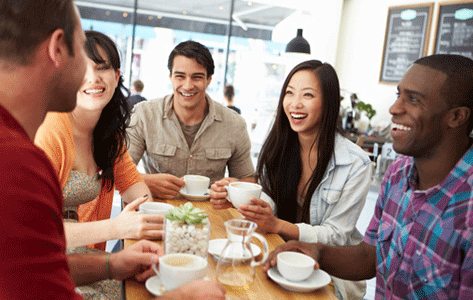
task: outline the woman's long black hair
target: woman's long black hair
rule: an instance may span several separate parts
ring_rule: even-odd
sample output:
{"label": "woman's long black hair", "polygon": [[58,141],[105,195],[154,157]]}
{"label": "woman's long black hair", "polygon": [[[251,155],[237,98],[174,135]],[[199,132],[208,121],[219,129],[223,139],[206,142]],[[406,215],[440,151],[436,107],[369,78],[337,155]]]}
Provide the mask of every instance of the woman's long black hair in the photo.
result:
{"label": "woman's long black hair", "polygon": [[296,223],[298,187],[302,172],[302,164],[298,134],[291,129],[289,121],[284,111],[283,102],[288,84],[295,73],[302,70],[313,71],[319,80],[323,99],[320,125],[320,129],[311,146],[317,145],[317,165],[308,182],[308,188],[304,199],[303,212],[303,220],[310,216],[310,199],[323,178],[331,158],[334,152],[335,138],[340,107],[340,91],[338,77],[333,67],[329,64],[314,60],[310,60],[301,63],[294,67],[288,75],[283,85],[281,92],[275,120],[258,158],[257,175],[263,189],[276,203],[278,218],[291,222]]}
{"label": "woman's long black hair", "polygon": [[[129,95],[129,91],[123,86],[123,77],[120,75],[117,86],[111,100],[104,108],[93,132],[93,153],[94,159],[97,165],[102,171],[100,177],[102,180],[102,186],[107,188],[110,192],[114,185],[114,167],[126,150],[126,144],[127,140],[126,131],[130,118],[130,111],[125,100]],[[96,31],[85,31],[86,39],[85,48],[89,58],[97,64],[101,64],[106,63],[107,59],[114,71],[120,71],[120,59],[118,51],[114,42],[106,35]],[[98,47],[102,48],[108,57],[104,58],[99,54]]]}

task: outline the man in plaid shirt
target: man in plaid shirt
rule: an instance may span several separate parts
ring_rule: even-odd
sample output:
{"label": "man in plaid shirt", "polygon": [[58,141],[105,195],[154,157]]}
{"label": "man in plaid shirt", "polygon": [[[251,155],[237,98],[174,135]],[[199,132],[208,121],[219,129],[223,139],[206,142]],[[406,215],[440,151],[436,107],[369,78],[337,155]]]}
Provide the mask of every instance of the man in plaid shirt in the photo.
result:
{"label": "man in plaid shirt", "polygon": [[333,247],[324,245],[290,242],[274,250],[265,266],[266,270],[275,263],[276,254],[281,251],[294,250],[309,254],[318,261],[316,268],[320,267],[332,275],[345,279],[354,280],[368,279],[376,276],[376,299],[473,299],[473,141],[469,136],[473,128],[473,60],[457,55],[432,55],[418,60],[409,68],[398,86],[398,98],[389,110],[392,115],[392,133],[394,150],[401,155],[389,167],[382,183],[374,214],[362,243],[356,246]]}

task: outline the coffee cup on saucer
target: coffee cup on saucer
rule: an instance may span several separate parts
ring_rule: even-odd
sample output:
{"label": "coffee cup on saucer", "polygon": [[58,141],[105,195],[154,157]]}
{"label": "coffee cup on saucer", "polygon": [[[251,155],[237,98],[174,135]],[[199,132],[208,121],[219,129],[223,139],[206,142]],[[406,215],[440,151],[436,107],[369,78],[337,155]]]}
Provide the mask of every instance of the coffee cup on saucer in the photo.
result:
{"label": "coffee cup on saucer", "polygon": [[163,215],[167,213],[170,209],[174,208],[174,206],[170,204],[159,202],[143,202],[139,207],[139,212],[142,213],[146,214]]}
{"label": "coffee cup on saucer", "polygon": [[277,254],[277,268],[280,274],[286,279],[290,281],[301,281],[306,279],[313,273],[315,264],[315,260],[309,256],[302,253],[291,251],[285,251]]}
{"label": "coffee cup on saucer", "polygon": [[161,283],[167,291],[171,290],[191,281],[204,278],[207,274],[207,259],[196,255],[184,253],[175,253],[162,256],[159,260],[159,271],[156,264],[151,265],[153,269],[159,277]]}
{"label": "coffee cup on saucer", "polygon": [[209,187],[210,182],[210,178],[205,176],[197,175],[185,175],[184,178],[185,185],[184,189],[185,189],[187,195],[200,196],[204,195],[207,191]]}
{"label": "coffee cup on saucer", "polygon": [[251,204],[250,199],[254,197],[256,198],[260,198],[261,194],[262,187],[258,184],[246,182],[234,182],[225,187],[228,193],[227,199],[232,203],[235,208],[237,208],[243,204]]}

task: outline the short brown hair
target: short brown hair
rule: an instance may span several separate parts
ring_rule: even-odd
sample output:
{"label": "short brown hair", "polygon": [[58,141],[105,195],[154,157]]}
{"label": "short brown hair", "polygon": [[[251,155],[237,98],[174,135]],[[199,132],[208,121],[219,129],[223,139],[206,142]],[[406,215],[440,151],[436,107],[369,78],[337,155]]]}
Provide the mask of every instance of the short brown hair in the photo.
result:
{"label": "short brown hair", "polygon": [[0,59],[7,60],[21,65],[25,65],[31,62],[32,54],[45,39],[57,29],[63,29],[65,34],[65,39],[70,55],[73,55],[73,42],[74,32],[76,24],[73,0],[0,0]]}
{"label": "short brown hair", "polygon": [[231,101],[231,99],[232,101],[234,96],[235,92],[234,94],[234,89],[233,85],[228,85],[224,87],[224,95],[227,99]]}
{"label": "short brown hair", "polygon": [[190,40],[188,41],[182,42],[175,47],[170,54],[168,61],[168,70],[172,73],[173,64],[175,56],[181,55],[191,59],[195,59],[197,63],[201,65],[206,68],[208,78],[214,74],[215,65],[211,54],[208,48],[201,44],[194,41]]}
{"label": "short brown hair", "polygon": [[144,88],[144,83],[140,80],[136,80],[133,82],[133,86],[135,90],[135,91],[140,92],[142,92]]}

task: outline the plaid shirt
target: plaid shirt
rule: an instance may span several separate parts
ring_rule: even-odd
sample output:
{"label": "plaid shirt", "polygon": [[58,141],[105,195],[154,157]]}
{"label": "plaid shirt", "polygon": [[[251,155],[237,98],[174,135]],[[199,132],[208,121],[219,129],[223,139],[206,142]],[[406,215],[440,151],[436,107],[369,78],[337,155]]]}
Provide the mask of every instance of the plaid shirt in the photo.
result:
{"label": "plaid shirt", "polygon": [[364,242],[377,247],[377,278],[376,299],[473,299],[473,165],[473,146],[456,165],[442,183],[427,190],[423,191],[417,189],[417,172],[412,157],[400,156],[390,165],[382,183],[373,218],[365,234]]}

